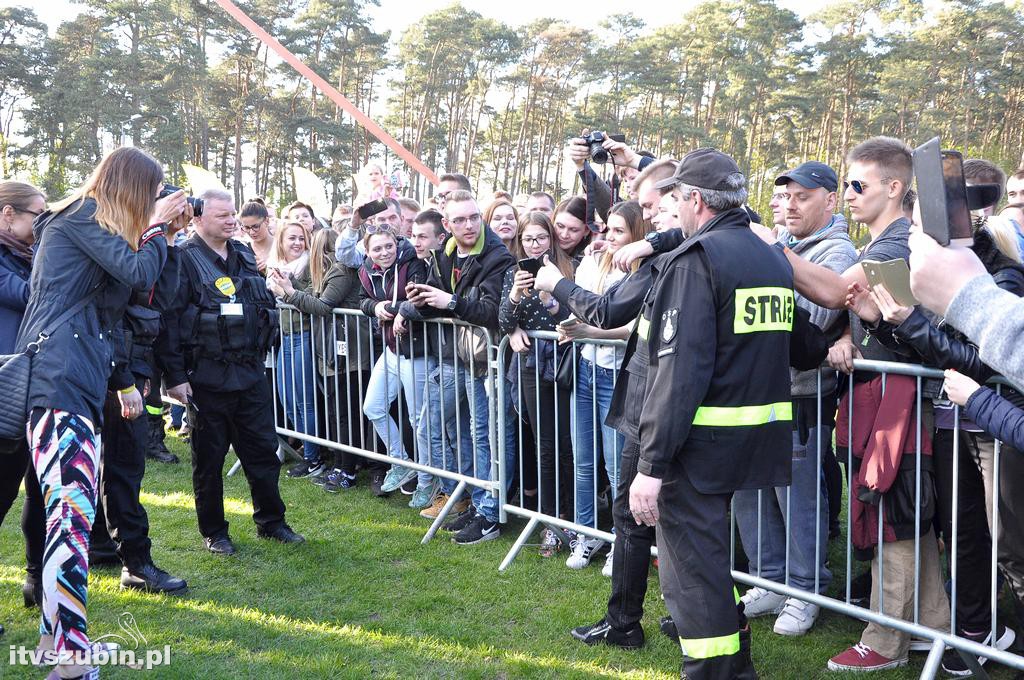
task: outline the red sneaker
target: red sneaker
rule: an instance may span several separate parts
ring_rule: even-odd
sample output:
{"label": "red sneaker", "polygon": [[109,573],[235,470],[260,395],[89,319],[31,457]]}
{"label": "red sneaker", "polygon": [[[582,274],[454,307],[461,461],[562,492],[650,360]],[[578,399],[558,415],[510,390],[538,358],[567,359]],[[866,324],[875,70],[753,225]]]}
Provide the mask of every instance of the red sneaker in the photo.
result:
{"label": "red sneaker", "polygon": [[895,668],[906,665],[909,661],[906,657],[899,659],[890,659],[878,653],[862,643],[858,643],[849,649],[831,658],[827,665],[828,669],[833,671],[866,672],[878,671]]}

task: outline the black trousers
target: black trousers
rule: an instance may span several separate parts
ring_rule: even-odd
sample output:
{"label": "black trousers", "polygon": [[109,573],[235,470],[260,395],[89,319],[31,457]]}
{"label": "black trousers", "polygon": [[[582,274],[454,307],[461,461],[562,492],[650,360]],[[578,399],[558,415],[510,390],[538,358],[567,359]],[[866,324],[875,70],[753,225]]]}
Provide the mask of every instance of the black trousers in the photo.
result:
{"label": "black trousers", "polygon": [[618,486],[612,508],[615,531],[615,543],[613,557],[612,589],[608,604],[606,619],[612,627],[624,631],[630,630],[639,624],[642,617],[651,558],[650,552],[655,540],[655,528],[635,523],[629,507],[629,489],[636,475],[639,455],[639,444],[628,436],[623,445]]}
{"label": "black trousers", "polygon": [[[987,435],[960,430],[959,435],[957,520],[958,526],[956,547],[958,575],[969,575],[969,578],[958,578],[956,608],[957,629],[974,632],[987,631],[991,626],[991,534],[989,528],[985,489],[980,460],[980,446],[992,447],[992,439]],[[939,526],[950,548],[946,550],[947,560],[952,553],[953,479],[955,461],[953,453],[954,430],[936,429],[933,443],[933,454]],[[1001,456],[1016,455],[1015,451],[1004,449]]]}
{"label": "black trousers", "polygon": [[[370,370],[360,372],[352,371],[325,378],[320,377],[317,382],[319,393],[323,400],[324,407],[319,412],[324,415],[329,439],[336,442],[368,450],[374,450],[376,434],[371,425],[362,413],[362,404],[369,381]],[[354,475],[361,457],[353,453],[325,447],[322,451],[322,455],[333,456],[333,461],[328,461],[332,466],[340,469],[350,475]],[[386,470],[388,466],[384,463],[366,460],[366,468],[373,470]]]}
{"label": "black trousers", "polygon": [[730,551],[729,506],[732,493],[704,494],[695,489],[684,469],[684,464],[677,458],[671,462],[664,477],[658,503],[660,517],[657,526],[659,553],[659,575],[666,604],[678,631],[683,652],[683,675],[691,680],[733,680],[737,678],[756,678],[749,656],[749,645],[742,654],[740,631],[746,628],[746,622],[730,572]]}
{"label": "black trousers", "polygon": [[[93,544],[102,543],[104,531],[114,543],[121,562],[131,568],[151,562],[148,515],[140,500],[141,485],[145,472],[145,448],[148,441],[148,421],[145,413],[132,421],[122,418],[119,400],[115,394],[109,392],[104,407],[104,425],[101,435],[102,446],[99,477],[99,500],[96,520],[93,525]],[[141,393],[146,379],[137,379],[136,385]]]}
{"label": "black trousers", "polygon": [[223,498],[223,466],[229,446],[233,446],[249,484],[254,508],[253,520],[261,530],[271,532],[284,522],[285,506],[279,491],[278,483],[281,464],[277,456],[277,439],[274,424],[274,398],[266,382],[261,379],[248,390],[220,392],[193,386],[193,405],[189,409],[189,418],[193,431],[190,438],[196,508],[200,533],[208,538],[227,534],[229,525],[225,518]]}
{"label": "black trousers", "polygon": [[573,499],[575,486],[574,479],[570,411],[571,391],[559,387],[556,393],[555,383],[542,380],[538,381],[533,368],[526,368],[521,372],[522,400],[531,427],[539,445],[537,449],[540,471],[540,511],[550,516],[572,517],[574,504]]}
{"label": "black trousers", "polygon": [[30,456],[26,439],[16,440],[0,440],[0,511],[0,525],[17,497],[22,480],[25,482],[26,494],[22,510],[21,525],[25,539],[26,559],[26,569],[29,576],[37,580],[41,578],[42,562],[45,545],[45,514],[41,489],[37,478],[30,464]]}

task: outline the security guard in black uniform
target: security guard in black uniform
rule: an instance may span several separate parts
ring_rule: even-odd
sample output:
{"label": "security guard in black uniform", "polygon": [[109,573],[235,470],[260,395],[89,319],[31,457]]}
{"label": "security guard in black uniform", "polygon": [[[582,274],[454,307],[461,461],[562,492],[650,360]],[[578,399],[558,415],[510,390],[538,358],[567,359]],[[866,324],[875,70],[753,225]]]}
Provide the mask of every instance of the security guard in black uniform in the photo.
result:
{"label": "security guard in black uniform", "polygon": [[236,232],[234,201],[227,192],[213,191],[204,193],[205,206],[202,216],[196,219],[196,234],[181,247],[181,282],[177,298],[165,316],[165,330],[158,345],[171,397],[189,405],[194,492],[199,528],[208,550],[215,554],[230,555],[237,551],[228,534],[223,505],[223,466],[229,445],[233,446],[249,483],[259,537],[297,544],[305,540],[285,523],[285,508],[278,486],[280,468],[274,419],[274,402],[264,372],[265,357],[278,340],[279,322],[274,300],[258,270],[251,248],[232,239]]}
{"label": "security guard in black uniform", "polygon": [[645,397],[639,415],[640,454],[637,474],[630,489],[630,507],[636,522],[657,526],[662,590],[683,650],[683,673],[691,680],[726,680],[756,678],[749,651],[749,631],[730,574],[728,509],[732,491],[789,485],[792,411],[788,368],[795,311],[792,270],[779,251],[766,245],[749,228],[749,218],[741,206],[746,196],[745,179],[731,158],[713,149],[700,149],[685,156],[672,177],[658,184],[663,188],[674,186],[682,229],[688,237],[681,246],[654,261],[656,283],[645,302],[636,332],[647,343],[649,362]]}
{"label": "security guard in black uniform", "polygon": [[[115,344],[115,370],[108,383],[110,388],[105,402],[97,511],[92,533],[96,545],[112,542],[122,565],[121,587],[179,595],[187,590],[186,582],[156,567],[152,560],[148,516],[140,500],[141,485],[145,470],[147,446],[150,438],[149,424],[139,408],[147,389],[159,391],[159,385],[154,385],[153,348],[161,328],[160,308],[166,307],[176,295],[178,284],[178,265],[176,253],[170,253],[163,272],[152,292],[133,292]],[[134,399],[135,406],[125,409],[129,399]],[[90,562],[95,557],[90,550]]]}

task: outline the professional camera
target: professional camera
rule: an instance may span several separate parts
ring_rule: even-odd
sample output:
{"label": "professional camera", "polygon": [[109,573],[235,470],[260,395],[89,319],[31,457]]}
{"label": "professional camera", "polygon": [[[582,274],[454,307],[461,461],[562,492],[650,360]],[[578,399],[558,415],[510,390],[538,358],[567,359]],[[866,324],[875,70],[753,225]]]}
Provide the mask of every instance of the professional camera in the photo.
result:
{"label": "professional camera", "polygon": [[[187,196],[186,199],[187,203],[193,208],[193,217],[201,217],[203,212],[204,204],[203,199]],[[181,190],[181,188],[165,183],[158,197],[158,200],[164,198],[176,192]]]}
{"label": "professional camera", "polygon": [[593,131],[588,135],[583,138],[585,143],[589,146],[591,159],[596,163],[603,164],[608,163],[609,157],[609,152],[601,146],[605,139],[610,139],[620,142],[625,142],[625,135],[607,135],[600,131]]}

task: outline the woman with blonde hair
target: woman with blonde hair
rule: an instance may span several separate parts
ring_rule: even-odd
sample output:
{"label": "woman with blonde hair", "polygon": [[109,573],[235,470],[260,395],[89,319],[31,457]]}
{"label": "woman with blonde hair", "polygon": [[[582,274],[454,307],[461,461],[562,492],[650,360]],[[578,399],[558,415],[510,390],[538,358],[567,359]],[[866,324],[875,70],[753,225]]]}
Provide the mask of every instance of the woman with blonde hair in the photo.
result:
{"label": "woman with blonde hair", "polygon": [[[42,573],[42,616],[40,649],[53,649],[62,659],[49,678],[97,677],[95,669],[71,663],[74,653],[86,654],[92,649],[87,635],[86,606],[90,531],[94,519],[99,458],[98,436],[111,369],[113,329],[119,326],[132,291],[152,291],[167,261],[167,236],[185,225],[190,217],[182,190],[157,200],[163,185],[163,172],[157,160],[135,147],[123,147],[106,156],[80,189],[35,219],[34,231],[38,242],[30,285],[31,294],[16,344],[18,350],[36,349],[29,385],[28,436],[33,465],[47,504],[45,551]],[[116,386],[125,416],[133,419],[143,413],[143,398],[134,384]]]}
{"label": "woman with blonde hair", "polygon": [[[288,419],[296,431],[308,435],[317,435],[315,374],[310,331],[310,316],[285,309],[281,311],[282,344],[277,354],[276,377],[278,393]],[[274,246],[268,259],[268,286],[273,292],[285,290],[288,285],[301,291],[310,288],[310,258],[311,232],[300,222],[288,222],[274,236]],[[287,473],[289,478],[299,478],[317,476],[324,470],[318,445],[308,441],[303,441],[303,461],[292,467]]]}

